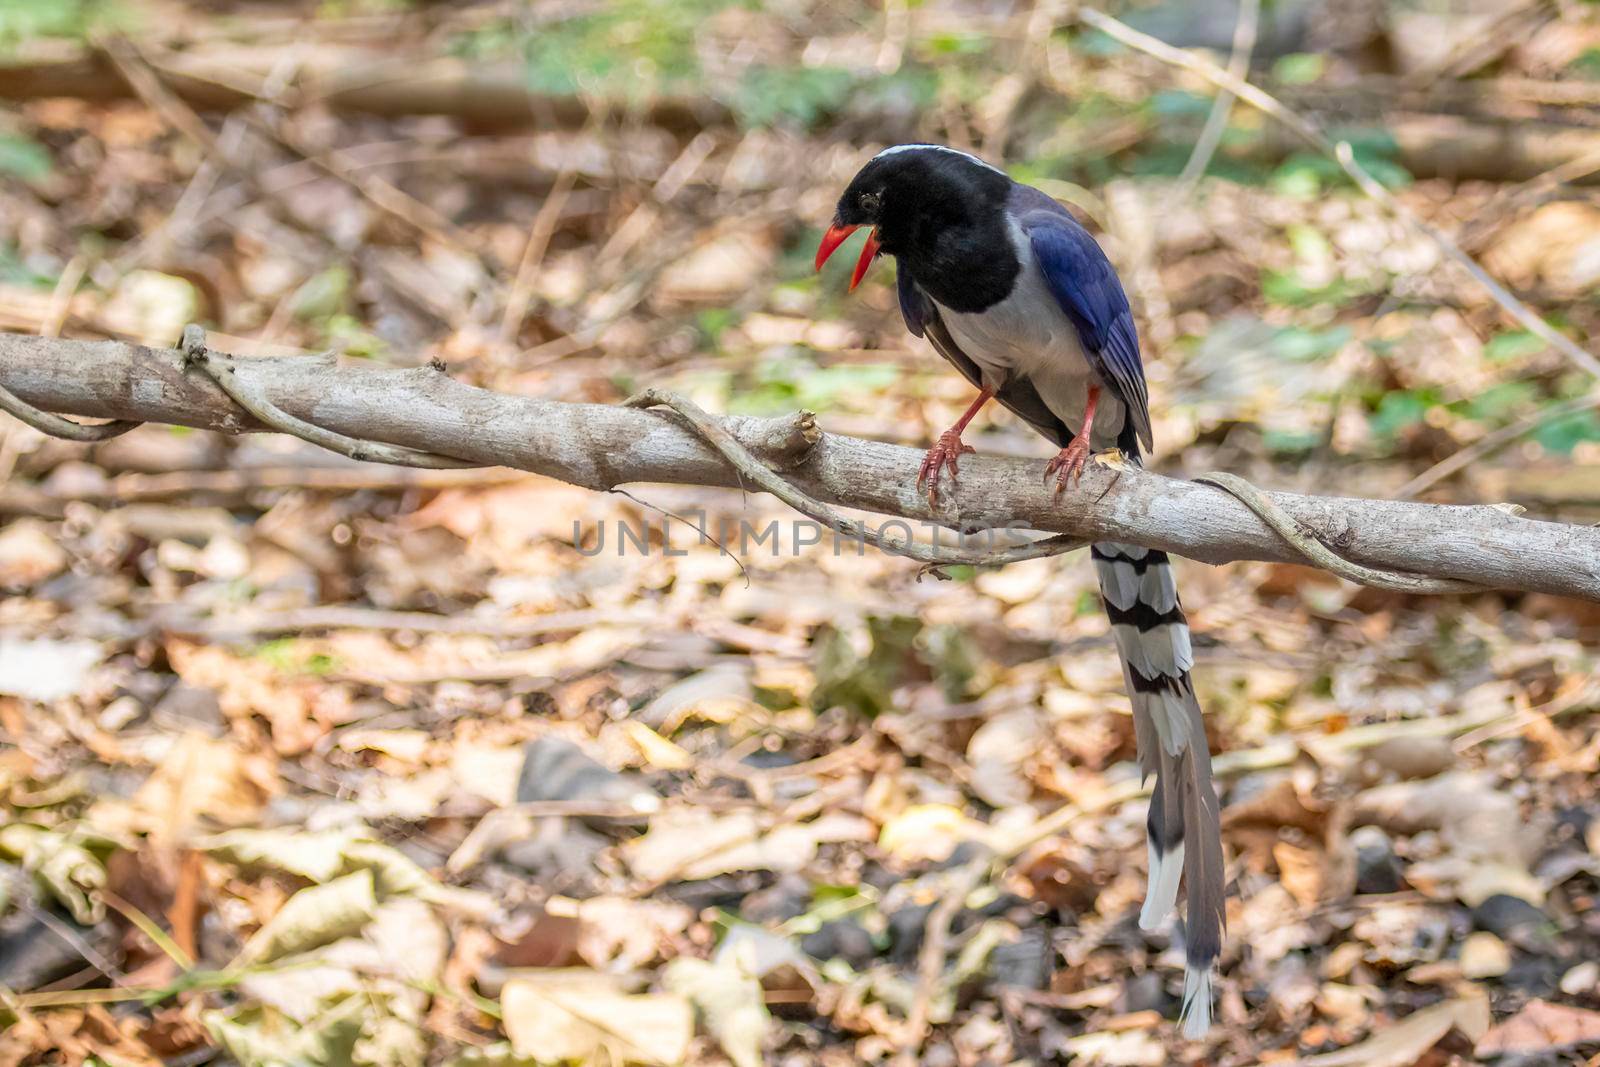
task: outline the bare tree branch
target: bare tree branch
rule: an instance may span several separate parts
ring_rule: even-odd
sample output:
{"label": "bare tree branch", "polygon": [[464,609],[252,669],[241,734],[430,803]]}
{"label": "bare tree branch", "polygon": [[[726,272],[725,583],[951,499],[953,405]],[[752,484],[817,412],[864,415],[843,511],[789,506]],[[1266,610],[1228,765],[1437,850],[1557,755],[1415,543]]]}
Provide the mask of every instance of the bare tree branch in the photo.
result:
{"label": "bare tree branch", "polygon": [[[728,417],[720,424],[743,448],[814,501],[888,515],[910,523],[962,530],[1025,529],[1149,545],[1212,564],[1246,559],[1309,563],[1247,504],[1220,489],[1142,471],[1091,465],[1077,490],[1058,496],[1041,481],[1038,462],[976,455],[963,465],[961,483],[933,509],[914,483],[921,453],[911,448],[819,432],[807,418]],[[284,413],[337,434],[492,465],[515,467],[599,491],[638,481],[733,487],[747,481],[725,456],[674,414],[614,406],[562,403],[497,393],[457,383],[436,367],[396,370],[323,358],[228,359],[237,378]],[[1341,559],[1368,568],[1474,583],[1481,587],[1545,592],[1600,601],[1600,529],[1523,518],[1497,506],[1460,506],[1264,493],[1303,537],[1313,538]],[[236,433],[265,429],[177,350],[0,334],[0,386],[34,407],[69,415],[168,423]]]}

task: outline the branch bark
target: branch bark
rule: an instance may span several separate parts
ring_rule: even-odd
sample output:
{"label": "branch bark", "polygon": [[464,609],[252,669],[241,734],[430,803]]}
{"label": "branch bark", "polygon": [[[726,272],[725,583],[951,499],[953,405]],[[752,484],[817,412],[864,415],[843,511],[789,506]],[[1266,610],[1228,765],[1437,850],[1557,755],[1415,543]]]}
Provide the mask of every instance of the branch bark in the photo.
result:
{"label": "branch bark", "polygon": [[[1042,483],[1038,462],[978,455],[963,462],[961,482],[934,510],[914,484],[921,453],[907,447],[819,432],[807,417],[768,418],[728,417],[722,424],[746,449],[809,496],[827,503],[955,529],[1027,529],[1149,545],[1211,564],[1242,560],[1307,562],[1246,505],[1222,490],[1145,471],[1091,465],[1078,488],[1058,497]],[[491,465],[515,467],[602,492],[637,481],[737,487],[740,473],[676,415],[613,406],[563,403],[502,394],[461,384],[434,367],[397,370],[323,357],[239,360],[235,372],[277,408],[339,434]],[[1456,506],[1270,493],[1265,495],[1307,532],[1348,560],[1365,566],[1477,583],[1483,587],[1543,592],[1600,601],[1600,529],[1522,518],[1496,506]],[[38,408],[81,417],[144,420],[236,433],[264,428],[178,352],[126,344],[0,335],[0,386]]]}

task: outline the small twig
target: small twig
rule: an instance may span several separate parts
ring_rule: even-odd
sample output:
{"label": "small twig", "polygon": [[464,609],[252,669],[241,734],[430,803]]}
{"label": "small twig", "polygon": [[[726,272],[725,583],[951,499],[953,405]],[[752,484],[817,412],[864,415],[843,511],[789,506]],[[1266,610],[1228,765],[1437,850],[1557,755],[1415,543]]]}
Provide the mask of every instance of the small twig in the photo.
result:
{"label": "small twig", "polygon": [[1510,425],[1493,432],[1436,464],[1407,482],[1394,493],[1394,499],[1403,500],[1412,499],[1432,486],[1552,421],[1588,410],[1600,408],[1600,392],[1553,405]]}
{"label": "small twig", "polygon": [[1600,700],[1600,681],[1592,678],[1583,680],[1543,705],[1503,716],[1457,737],[1453,744],[1454,750],[1460,755],[1481,743],[1521,730],[1541,720],[1551,721],[1562,718],[1573,712],[1593,708]]}
{"label": "small twig", "polygon": [[[1179,177],[1169,205],[1181,201],[1204,174],[1225,132],[1236,97],[1230,90],[1220,89],[1195,146]],[[1261,0],[1241,0],[1227,71],[1231,77],[1243,80],[1247,75],[1258,32]]]}
{"label": "small twig", "polygon": [[1319,127],[1261,89],[1233,75],[1202,55],[1173,47],[1091,7],[1078,8],[1079,19],[1116,40],[1168,63],[1194,72],[1284,124],[1312,146],[1334,159],[1368,197],[1372,198],[1436,244],[1446,256],[1467,271],[1510,316],[1593,376],[1600,377],[1600,360],[1554,329],[1508,290],[1438,228],[1420,218],[1396,198],[1356,161],[1349,143],[1332,141]]}
{"label": "small twig", "polygon": [[569,166],[559,173],[553,186],[540,208],[531,227],[506,304],[500,327],[500,344],[509,347],[513,345],[530,306],[535,275],[559,223],[562,211],[576,181],[577,168]]}
{"label": "small twig", "polygon": [[117,986],[124,986],[127,982],[127,975],[77,931],[49,910],[24,897],[16,901],[15,906],[28,915],[30,919],[48,930],[78,953],[87,963]]}
{"label": "small twig", "polygon": [[269,119],[271,104],[255,104],[258,113],[250,118],[251,125],[282,147],[353,190],[382,213],[402,223],[418,233],[477,260],[471,237],[434,208],[410,195],[381,176],[361,174],[345,166],[337,156],[321,154]]}
{"label": "small twig", "polygon": [[58,337],[71,311],[72,299],[83,280],[87,267],[87,259],[82,255],[76,255],[67,263],[53,290],[40,335],[47,337]]}
{"label": "small twig", "polygon": [[675,519],[693,529],[713,545],[723,554],[729,556],[738,568],[748,587],[749,573],[743,562],[703,526],[696,525],[683,516],[654,504],[625,489],[616,486],[610,491],[625,497],[642,507],[659,514],[669,521]]}
{"label": "small twig", "polygon": [[1401,80],[1405,87],[1425,87],[1439,82],[1465,79],[1496,60],[1523,42],[1544,24],[1558,16],[1555,5],[1546,0],[1523,0],[1508,6],[1502,6],[1489,23],[1456,41],[1441,59],[1412,71]]}
{"label": "small twig", "polygon": [[1522,183],[1499,192],[1458,230],[1457,240],[1465,248],[1480,248],[1510,214],[1550,196],[1561,186],[1580,180],[1600,170],[1600,149],[1595,149],[1577,156]]}
{"label": "small twig", "polygon": [[174,963],[182,970],[192,970],[196,965],[192,955],[184,949],[153,919],[136,906],[110,890],[102,889],[99,896],[107,906],[120,914],[143,933]]}
{"label": "small twig", "polygon": [[34,407],[4,388],[0,386],[0,409],[32,428],[49,436],[80,442],[100,442],[120,435],[142,424],[136,421],[117,421],[93,425],[81,424]]}
{"label": "small twig", "polygon": [[264,425],[356,460],[432,469],[457,469],[482,465],[449,457],[412,450],[376,441],[351,438],[300,419],[282,410],[260,391],[239,377],[231,361],[212,357],[205,346],[203,329],[192,325],[185,328],[181,348],[189,364],[198,368],[232,399]]}
{"label": "small twig", "polygon": [[[254,105],[258,112],[245,120],[263,134],[333,178],[345,184],[382,212],[424,235],[471,255],[470,241],[450,220],[380,177],[353,174],[334,159],[302,145],[268,119],[270,104],[262,100]],[[235,155],[234,146],[224,146],[187,103],[167,86],[159,66],[143,54],[138,45],[124,37],[111,36],[99,44],[138,95],[152,106],[168,123],[202,147],[209,156],[244,176],[259,189],[259,178]]]}
{"label": "small twig", "polygon": [[896,1063],[916,1064],[928,1034],[932,1004],[944,969],[951,926],[969,896],[984,879],[996,857],[986,853],[971,860],[949,875],[947,887],[926,919],[923,941],[918,956],[917,985],[901,1039],[901,1052]]}
{"label": "small twig", "polygon": [[910,19],[909,4],[904,0],[885,0],[883,7],[884,14],[883,35],[873,65],[879,75],[890,75],[897,71],[901,66],[910,34]]}
{"label": "small twig", "polygon": [[1451,579],[1437,579],[1372,568],[1353,563],[1334,553],[1315,537],[1302,532],[1297,523],[1259,489],[1241,477],[1224,472],[1212,472],[1195,479],[1198,483],[1213,485],[1224,490],[1245,504],[1286,541],[1297,549],[1314,565],[1347,580],[1372,587],[1417,594],[1446,594],[1482,592],[1482,587],[1470,582]]}
{"label": "small twig", "polygon": [[167,86],[130,40],[122,36],[111,34],[96,43],[138,97],[167,124],[202,148],[208,156],[232,166],[234,161],[223,151],[211,130],[194,110]]}
{"label": "small twig", "polygon": [[812,497],[765,466],[712,416],[684,397],[650,388],[624,402],[624,406],[644,408],[665,405],[679,414],[740,473],[798,511],[832,529],[840,537],[862,541],[890,554],[899,555],[934,565],[994,565],[1066,553],[1083,547],[1084,542],[1062,537],[1041,538],[1024,545],[989,553],[973,553],[934,545],[923,546],[910,539],[893,538],[847,517]]}

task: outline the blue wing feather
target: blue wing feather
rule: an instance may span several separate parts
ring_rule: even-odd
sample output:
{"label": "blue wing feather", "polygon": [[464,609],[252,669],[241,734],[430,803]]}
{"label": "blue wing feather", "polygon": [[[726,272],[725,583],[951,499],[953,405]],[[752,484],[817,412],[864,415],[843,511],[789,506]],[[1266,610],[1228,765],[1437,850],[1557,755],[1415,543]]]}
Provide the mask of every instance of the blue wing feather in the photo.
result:
{"label": "blue wing feather", "polygon": [[1152,447],[1147,391],[1136,330],[1129,302],[1111,263],[1093,237],[1052,200],[1049,210],[1042,206],[1025,214],[1019,221],[1029,239],[1038,266],[1053,296],[1077,329],[1088,359],[1106,386],[1114,390],[1126,409],[1139,439],[1147,449]]}

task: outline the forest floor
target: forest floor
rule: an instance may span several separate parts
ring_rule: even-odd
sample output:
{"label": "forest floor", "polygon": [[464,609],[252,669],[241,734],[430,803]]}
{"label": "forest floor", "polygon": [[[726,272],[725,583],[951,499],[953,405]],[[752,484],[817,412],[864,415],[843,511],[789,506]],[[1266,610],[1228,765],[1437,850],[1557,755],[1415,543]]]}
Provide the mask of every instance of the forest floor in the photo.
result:
{"label": "forest floor", "polygon": [[[913,1064],[1010,1065],[1600,1063],[1600,607],[1533,594],[1426,599],[1359,588],[1302,567],[1178,563],[1222,797],[1230,888],[1216,1027],[1203,1043],[1180,1039],[1181,933],[1138,930],[1146,861],[1131,716],[1090,566],[1078,555],[928,578],[911,561],[791,538],[793,514],[765,495],[650,485],[602,495],[507,470],[421,472],[354,463],[276,435],[230,437],[150,425],[95,447],[53,440],[0,416],[0,1064]],[[1476,280],[1322,159],[1263,148],[1261,119],[1238,106],[1208,177],[1179,180],[1210,90],[1126,48],[957,4],[897,5],[870,33],[827,6],[778,13],[706,3],[687,30],[650,5],[619,7],[669,44],[693,31],[701,73],[739,90],[609,106],[544,83],[546,30],[574,49],[649,48],[591,12],[530,16],[521,5],[171,5],[123,37],[23,42],[0,76],[0,328],[168,345],[199,321],[219,348],[262,357],[330,349],[400,367],[438,359],[474,385],[557,399],[615,403],[645,384],[681,390],[714,411],[815,411],[825,429],[924,446],[970,402],[969,387],[902,327],[887,265],[848,295],[842,266],[812,276],[810,258],[838,191],[876,145],[921,137],[977,146],[1073,204],[1107,244],[1141,313],[1160,471],[1234,470],[1270,488],[1381,497],[1506,426],[1528,431],[1421,494],[1439,502],[1515,501],[1542,518],[1600,522],[1600,418],[1540,414],[1595,388],[1583,370],[1505,318]],[[1373,149],[1403,206],[1451,235],[1542,316],[1592,352],[1600,335],[1600,203],[1589,189],[1526,176],[1454,180]],[[1517,27],[1510,45],[1460,77],[1496,105],[1592,135],[1593,113],[1517,102],[1529,85],[1589,86],[1600,28],[1571,12]],[[1377,76],[1353,51],[1260,60],[1261,78],[1355,100]],[[537,129],[495,110],[494,81],[507,54],[539,90]],[[1048,445],[1000,412],[967,438],[980,451],[1046,458]],[[780,533],[723,553],[666,514]],[[59,75],[90,47],[139,94]],[[397,49],[417,62],[409,78],[361,81],[354,56],[393,66]],[[1016,47],[1028,77],[975,78]]]}

